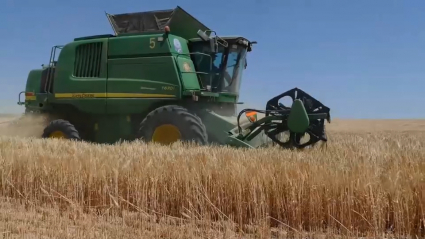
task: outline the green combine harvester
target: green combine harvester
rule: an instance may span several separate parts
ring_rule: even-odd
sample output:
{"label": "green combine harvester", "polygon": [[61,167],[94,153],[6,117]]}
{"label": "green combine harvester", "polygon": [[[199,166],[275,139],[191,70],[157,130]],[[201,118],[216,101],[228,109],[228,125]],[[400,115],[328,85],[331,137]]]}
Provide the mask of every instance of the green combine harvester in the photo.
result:
{"label": "green combine harvester", "polygon": [[[292,89],[268,101],[265,110],[246,109],[237,114],[237,108],[243,71],[247,66],[247,54],[255,43],[240,36],[220,37],[181,8],[176,9],[111,15],[106,15],[115,33],[114,35],[101,35],[78,38],[63,46],[53,46],[48,66],[30,71],[26,84],[26,89],[19,94],[19,105],[25,105],[25,114],[41,114],[47,117],[49,122],[40,136],[44,138],[62,138],[101,143],[112,143],[122,140],[141,140],[166,144],[178,141],[194,141],[200,144],[213,144],[255,148],[264,145],[264,137],[284,147],[293,148],[301,148],[321,141],[327,141],[325,130],[325,120],[330,121],[330,109],[300,89]],[[280,105],[279,100],[286,96],[292,97],[293,103],[289,106]],[[306,134],[310,136],[308,142],[301,144],[300,138]],[[289,137],[285,142],[279,138],[282,133],[288,133]],[[240,118],[244,113],[248,119],[244,124],[240,124]],[[264,117],[256,119],[257,113],[263,113]],[[25,94],[25,101],[21,101],[21,94]]]}

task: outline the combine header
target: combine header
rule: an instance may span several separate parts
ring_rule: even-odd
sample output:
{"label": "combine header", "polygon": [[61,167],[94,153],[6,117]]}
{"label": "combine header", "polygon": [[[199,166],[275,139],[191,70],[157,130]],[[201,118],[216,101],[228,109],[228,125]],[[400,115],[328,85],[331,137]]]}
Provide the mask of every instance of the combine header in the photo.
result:
{"label": "combine header", "polygon": [[[247,55],[252,49],[254,42],[240,36],[221,37],[179,7],[170,10],[130,13],[115,15],[107,14],[108,19],[116,35],[101,35],[78,38],[63,46],[53,46],[48,66],[30,71],[27,81],[25,91],[21,92],[18,104],[25,105],[26,113],[35,113],[47,116],[49,122],[40,136],[44,138],[61,138],[81,140],[102,143],[111,143],[121,140],[130,140],[139,139],[166,144],[179,140],[186,141],[194,141],[204,145],[210,143],[240,147],[258,147],[264,144],[264,138],[270,138],[274,142],[284,147],[302,148],[320,141],[326,141],[324,121],[330,122],[329,108],[299,89],[295,88],[270,100],[264,110],[246,109],[237,114],[236,106],[239,98],[239,90],[242,80],[242,74],[247,65]],[[279,100],[286,96],[292,97],[293,103],[289,106],[280,105]],[[300,140],[304,134],[309,135],[309,141],[302,144]],[[249,120],[241,125],[240,118],[244,113]],[[281,138],[281,133],[286,133],[290,136],[285,142]],[[21,103],[21,94],[25,94],[25,101]],[[256,113],[261,113],[265,116],[258,119]]]}

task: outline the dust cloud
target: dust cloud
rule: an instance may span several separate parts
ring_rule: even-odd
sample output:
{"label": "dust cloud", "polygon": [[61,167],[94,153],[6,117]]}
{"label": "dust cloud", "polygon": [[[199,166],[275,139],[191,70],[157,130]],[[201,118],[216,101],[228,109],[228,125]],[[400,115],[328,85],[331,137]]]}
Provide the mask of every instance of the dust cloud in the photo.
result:
{"label": "dust cloud", "polygon": [[31,137],[40,138],[46,125],[46,120],[43,116],[35,115],[21,115],[23,116],[9,117],[11,116],[5,117],[0,117],[0,137],[6,136],[9,137],[23,137],[21,138]]}

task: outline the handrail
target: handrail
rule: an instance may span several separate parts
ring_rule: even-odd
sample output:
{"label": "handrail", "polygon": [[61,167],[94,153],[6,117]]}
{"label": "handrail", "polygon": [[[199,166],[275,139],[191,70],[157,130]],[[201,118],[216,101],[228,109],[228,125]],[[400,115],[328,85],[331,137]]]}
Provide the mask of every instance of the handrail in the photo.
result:
{"label": "handrail", "polygon": [[[210,58],[210,73],[212,69],[212,58],[210,54],[208,54],[200,52],[192,52],[190,53],[177,53],[176,60],[177,62],[177,58],[182,55],[197,55],[195,54],[207,56]],[[189,71],[182,72],[180,69],[180,67],[178,67],[181,74],[182,73],[195,73],[198,77],[198,74],[202,74],[206,75],[210,74],[207,72],[201,72],[195,71],[187,72]],[[212,75],[209,76],[210,84],[211,85],[212,83]],[[201,80],[200,82],[202,87],[203,87],[202,82]],[[178,66],[178,64],[176,65]]]}
{"label": "handrail", "polygon": [[20,97],[22,93],[25,93],[25,91],[21,91],[18,96],[18,103],[16,104],[21,105],[25,104],[25,102],[21,102]]}
{"label": "handrail", "polygon": [[49,66],[48,66],[46,79],[44,87],[44,92],[49,93],[53,93],[49,91],[52,84],[53,79],[52,78],[52,69],[53,67],[56,68],[55,60],[56,54],[57,49],[63,49],[63,47],[62,45],[52,46],[49,62]]}

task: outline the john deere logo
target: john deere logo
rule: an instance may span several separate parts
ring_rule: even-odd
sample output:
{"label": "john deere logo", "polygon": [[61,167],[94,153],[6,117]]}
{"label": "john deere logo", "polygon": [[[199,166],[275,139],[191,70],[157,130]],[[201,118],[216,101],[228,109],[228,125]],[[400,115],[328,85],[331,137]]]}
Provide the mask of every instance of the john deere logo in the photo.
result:
{"label": "john deere logo", "polygon": [[187,62],[185,62],[184,64],[183,62],[183,67],[186,72],[190,72],[191,70],[191,68]]}

